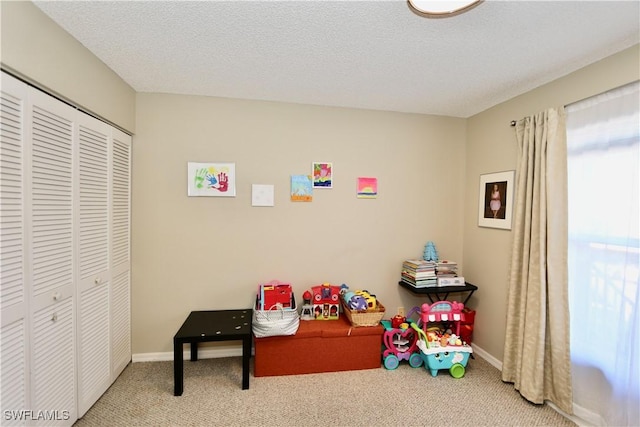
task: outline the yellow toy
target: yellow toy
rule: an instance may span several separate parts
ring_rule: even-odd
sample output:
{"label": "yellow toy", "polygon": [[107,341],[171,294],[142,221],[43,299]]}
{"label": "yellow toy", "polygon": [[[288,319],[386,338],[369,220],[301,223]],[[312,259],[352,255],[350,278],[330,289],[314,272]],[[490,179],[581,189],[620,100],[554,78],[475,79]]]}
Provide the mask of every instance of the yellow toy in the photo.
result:
{"label": "yellow toy", "polygon": [[364,290],[356,290],[354,294],[362,296],[366,301],[367,303],[367,309],[376,309],[377,305],[377,300],[375,295],[371,295],[368,291]]}

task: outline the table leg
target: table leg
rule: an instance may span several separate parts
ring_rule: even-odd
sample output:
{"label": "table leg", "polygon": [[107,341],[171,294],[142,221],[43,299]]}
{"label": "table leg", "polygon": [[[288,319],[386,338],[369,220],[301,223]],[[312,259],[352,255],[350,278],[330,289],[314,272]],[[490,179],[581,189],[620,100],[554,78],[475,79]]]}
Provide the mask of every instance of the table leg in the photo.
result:
{"label": "table leg", "polygon": [[183,393],[183,346],[181,341],[174,339],[174,396],[181,396]]}
{"label": "table leg", "polygon": [[198,360],[197,351],[198,343],[196,342],[191,342],[190,353],[190,360],[192,361],[196,361]]}
{"label": "table leg", "polygon": [[463,303],[466,307],[466,305],[468,301],[471,297],[473,295],[474,291],[472,290],[467,296]]}
{"label": "table leg", "polygon": [[245,336],[243,339],[243,349],[242,356],[243,360],[242,389],[244,390],[249,389],[250,365],[250,361],[252,345],[252,338],[250,333],[249,336]]}

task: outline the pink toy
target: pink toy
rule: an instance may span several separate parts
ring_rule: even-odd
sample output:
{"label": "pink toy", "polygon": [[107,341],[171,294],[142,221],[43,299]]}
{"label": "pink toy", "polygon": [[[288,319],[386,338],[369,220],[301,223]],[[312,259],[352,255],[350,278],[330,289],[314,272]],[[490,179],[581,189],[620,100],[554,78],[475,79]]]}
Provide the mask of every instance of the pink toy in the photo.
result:
{"label": "pink toy", "polygon": [[407,360],[412,368],[420,367],[423,362],[419,349],[417,348],[418,334],[411,326],[414,322],[410,319],[411,315],[419,313],[419,307],[414,307],[404,319],[405,322],[398,324],[392,320],[382,320],[381,323],[385,329],[383,336],[383,343],[385,348],[382,354],[384,367],[390,370],[396,369],[399,365],[399,361],[403,360]]}
{"label": "pink toy", "polygon": [[464,304],[460,302],[439,301],[430,305],[426,303],[421,306],[421,320],[424,331],[427,332],[426,326],[428,323],[439,322],[452,322],[456,328],[455,335],[460,336],[460,322],[463,318],[463,314]]}
{"label": "pink toy", "polygon": [[[463,378],[469,357],[474,350],[460,339],[460,324],[464,317],[463,313],[464,305],[459,302],[439,301],[430,305],[425,303],[421,308],[421,315],[422,329],[415,324],[411,327],[418,333],[419,337],[417,344],[426,369],[435,377],[440,369],[448,369],[453,378]],[[437,339],[428,330],[428,323],[439,322],[455,327],[455,334],[449,330]]]}

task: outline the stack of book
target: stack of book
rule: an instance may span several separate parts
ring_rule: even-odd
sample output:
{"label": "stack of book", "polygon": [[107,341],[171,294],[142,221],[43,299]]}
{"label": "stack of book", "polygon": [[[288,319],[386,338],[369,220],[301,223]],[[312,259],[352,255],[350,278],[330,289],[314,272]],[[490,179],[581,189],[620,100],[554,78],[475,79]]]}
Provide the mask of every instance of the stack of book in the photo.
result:
{"label": "stack of book", "polygon": [[464,286],[465,282],[463,277],[459,277],[457,271],[457,263],[453,261],[446,260],[442,260],[436,263],[436,268],[437,286]]}
{"label": "stack of book", "polygon": [[437,277],[457,277],[457,264],[455,261],[443,260],[439,260],[436,265],[436,273]]}
{"label": "stack of book", "polygon": [[402,269],[401,280],[406,283],[416,288],[425,287],[433,287],[437,286],[436,263],[432,261],[427,261],[417,259],[419,260],[407,260],[403,262]]}

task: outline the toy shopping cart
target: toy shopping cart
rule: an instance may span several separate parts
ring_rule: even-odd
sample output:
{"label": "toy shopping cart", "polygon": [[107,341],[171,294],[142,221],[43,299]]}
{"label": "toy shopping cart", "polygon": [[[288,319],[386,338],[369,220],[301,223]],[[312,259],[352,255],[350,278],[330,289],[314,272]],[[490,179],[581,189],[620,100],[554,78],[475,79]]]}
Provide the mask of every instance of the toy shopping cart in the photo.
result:
{"label": "toy shopping cart", "polygon": [[380,322],[385,329],[383,336],[383,342],[384,348],[382,354],[383,364],[386,369],[391,370],[398,368],[400,360],[407,360],[410,366],[415,368],[420,367],[423,363],[417,344],[419,336],[412,326],[416,324],[411,318],[412,315],[421,313],[419,307],[414,307],[406,317],[396,316],[390,320],[382,320]]}
{"label": "toy shopping cart", "polygon": [[[439,301],[433,304],[423,304],[421,308],[421,323],[422,329],[416,324],[411,325],[419,337],[416,345],[420,351],[420,355],[424,362],[425,368],[435,377],[440,369],[448,369],[450,374],[455,378],[462,378],[470,355],[473,351],[470,345],[463,342],[460,337],[460,323],[463,317],[462,312],[464,305],[458,302]],[[428,324],[436,322],[449,326],[450,333],[437,335],[429,331]]]}

